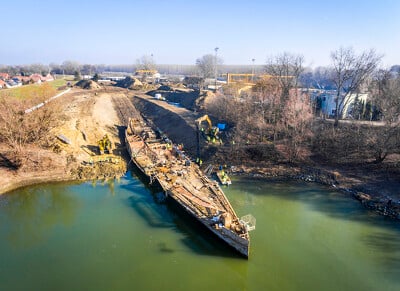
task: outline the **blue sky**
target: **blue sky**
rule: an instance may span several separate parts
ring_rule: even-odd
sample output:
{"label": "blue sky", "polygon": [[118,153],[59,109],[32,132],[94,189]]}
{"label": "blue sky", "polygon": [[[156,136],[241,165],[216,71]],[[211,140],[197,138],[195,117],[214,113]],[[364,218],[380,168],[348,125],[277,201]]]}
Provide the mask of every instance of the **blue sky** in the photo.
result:
{"label": "blue sky", "polygon": [[162,0],[119,0],[105,1],[101,0],[37,1],[19,0],[17,5],[11,0],[1,4],[2,36],[0,40],[0,64],[61,63],[65,60],[73,60],[81,63],[106,64],[133,64],[140,56],[153,54],[156,63],[169,64],[194,64],[196,59],[207,53],[214,53],[214,48],[219,47],[218,53],[223,59],[225,64],[251,64],[251,59],[256,58],[255,64],[264,64],[268,56],[274,55],[285,51],[304,55],[307,64],[313,67],[330,64],[330,52],[342,46],[347,47],[351,46],[357,51],[373,48],[380,54],[384,54],[383,63],[387,66],[400,63],[400,0],[370,0],[298,1],[206,0],[200,1]]}

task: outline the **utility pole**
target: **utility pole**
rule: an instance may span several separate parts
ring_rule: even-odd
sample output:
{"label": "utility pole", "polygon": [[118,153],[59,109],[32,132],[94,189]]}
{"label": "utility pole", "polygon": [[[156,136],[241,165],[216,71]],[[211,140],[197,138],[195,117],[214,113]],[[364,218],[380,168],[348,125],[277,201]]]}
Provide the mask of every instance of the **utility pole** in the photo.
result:
{"label": "utility pole", "polygon": [[254,65],[255,59],[254,57],[252,60],[252,83],[254,83],[254,79],[255,69]]}
{"label": "utility pole", "polygon": [[213,50],[215,50],[215,93],[217,90],[217,53],[219,48],[217,47]]}

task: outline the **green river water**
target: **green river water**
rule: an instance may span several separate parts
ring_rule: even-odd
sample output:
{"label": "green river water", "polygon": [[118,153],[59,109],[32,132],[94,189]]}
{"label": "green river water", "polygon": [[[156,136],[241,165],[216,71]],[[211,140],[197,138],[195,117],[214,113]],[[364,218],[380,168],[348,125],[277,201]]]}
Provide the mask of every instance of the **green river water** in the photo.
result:
{"label": "green river water", "polygon": [[367,212],[359,203],[327,188],[314,184],[300,183],[281,183],[235,178],[232,186],[223,189],[240,217],[251,212],[257,219],[256,231],[251,232],[251,249],[249,261],[238,257],[215,240],[207,237],[198,228],[168,205],[158,202],[157,196],[130,172],[119,181],[105,183],[59,184],[49,184],[30,187],[0,196],[0,290],[400,290],[400,229],[399,224]]}

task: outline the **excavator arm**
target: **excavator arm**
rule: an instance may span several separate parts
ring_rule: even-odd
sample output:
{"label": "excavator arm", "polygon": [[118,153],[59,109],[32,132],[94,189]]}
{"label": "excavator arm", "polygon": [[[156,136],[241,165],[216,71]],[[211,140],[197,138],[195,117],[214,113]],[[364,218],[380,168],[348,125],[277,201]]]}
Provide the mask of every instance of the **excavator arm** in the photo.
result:
{"label": "excavator arm", "polygon": [[201,123],[204,121],[206,121],[208,125],[208,130],[211,130],[212,128],[212,123],[208,115],[207,114],[195,120],[197,125],[198,129],[200,129]]}

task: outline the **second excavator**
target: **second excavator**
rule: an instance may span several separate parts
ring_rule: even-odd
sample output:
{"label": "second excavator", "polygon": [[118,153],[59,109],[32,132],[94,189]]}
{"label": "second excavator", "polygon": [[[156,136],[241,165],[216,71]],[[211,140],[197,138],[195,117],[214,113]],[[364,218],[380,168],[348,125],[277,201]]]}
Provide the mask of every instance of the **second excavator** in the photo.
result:
{"label": "second excavator", "polygon": [[[218,134],[219,132],[219,128],[215,126],[212,126],[212,122],[207,114],[203,116],[197,119],[196,118],[196,122],[197,130],[201,132],[208,142],[216,143],[217,142],[221,142],[220,138]],[[204,121],[208,122],[207,123],[207,127],[206,128],[202,127],[202,122]]]}

